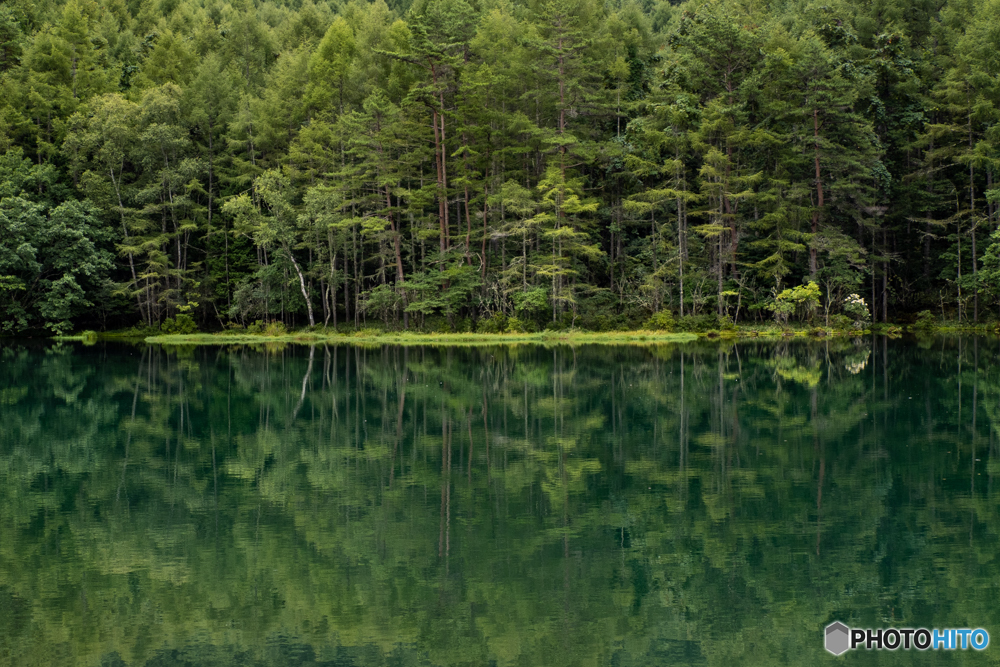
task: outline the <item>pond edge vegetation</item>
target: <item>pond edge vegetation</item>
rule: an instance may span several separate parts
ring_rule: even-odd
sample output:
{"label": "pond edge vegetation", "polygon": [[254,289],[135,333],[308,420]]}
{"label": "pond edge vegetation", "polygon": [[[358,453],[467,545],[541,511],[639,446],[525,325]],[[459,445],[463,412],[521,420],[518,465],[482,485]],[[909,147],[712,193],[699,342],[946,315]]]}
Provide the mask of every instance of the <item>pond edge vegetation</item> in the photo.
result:
{"label": "pond edge vegetation", "polygon": [[257,332],[234,330],[215,332],[168,333],[137,329],[103,332],[85,331],[73,335],[55,336],[51,340],[94,344],[99,341],[129,341],[168,345],[228,345],[272,343],[313,344],[373,344],[450,346],[508,344],[587,344],[630,345],[684,343],[707,339],[798,338],[854,337],[871,334],[898,337],[906,333],[919,335],[960,333],[967,334],[987,334],[1000,333],[993,325],[970,326],[947,322],[930,326],[919,322],[915,324],[873,324],[857,329],[840,329],[829,327],[734,326],[700,331],[637,330],[596,332],[581,330],[549,330],[538,332],[437,332],[385,331],[374,327],[347,332],[321,328],[294,330],[268,330]]}

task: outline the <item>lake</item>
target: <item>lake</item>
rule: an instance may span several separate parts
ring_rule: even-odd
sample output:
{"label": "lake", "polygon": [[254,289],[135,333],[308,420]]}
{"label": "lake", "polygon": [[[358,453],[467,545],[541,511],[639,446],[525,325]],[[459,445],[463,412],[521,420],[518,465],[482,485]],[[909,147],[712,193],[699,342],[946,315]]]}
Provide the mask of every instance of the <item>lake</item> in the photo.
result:
{"label": "lake", "polygon": [[[174,348],[101,342],[95,345],[0,341],[0,665],[285,665],[470,666],[795,665],[835,659],[823,649],[823,627],[837,619],[852,627],[985,628],[1000,643],[1000,439],[1000,342],[993,338],[870,338],[634,346],[393,347],[280,345]],[[853,651],[845,658],[870,665],[997,661],[999,647],[984,651]]]}

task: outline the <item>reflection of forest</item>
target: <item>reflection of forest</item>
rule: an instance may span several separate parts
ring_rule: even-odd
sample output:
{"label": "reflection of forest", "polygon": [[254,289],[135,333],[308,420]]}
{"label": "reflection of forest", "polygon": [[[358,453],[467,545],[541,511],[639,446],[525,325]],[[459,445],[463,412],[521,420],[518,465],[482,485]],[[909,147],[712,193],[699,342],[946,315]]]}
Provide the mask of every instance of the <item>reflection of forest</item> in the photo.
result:
{"label": "reflection of forest", "polygon": [[[511,347],[472,348],[300,347],[168,350],[124,346],[0,348],[0,665],[236,664],[496,665],[806,664],[822,657],[821,627],[835,618],[857,626],[997,627],[998,502],[995,424],[1000,398],[996,340],[943,339],[919,343],[878,340],[627,348]],[[911,663],[943,656],[871,653],[853,659]]]}

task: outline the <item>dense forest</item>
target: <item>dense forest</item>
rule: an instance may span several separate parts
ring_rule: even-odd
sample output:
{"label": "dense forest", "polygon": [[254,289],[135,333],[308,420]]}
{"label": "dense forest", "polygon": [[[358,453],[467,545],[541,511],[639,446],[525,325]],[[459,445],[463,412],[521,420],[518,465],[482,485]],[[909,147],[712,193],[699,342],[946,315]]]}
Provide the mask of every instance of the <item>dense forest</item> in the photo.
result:
{"label": "dense forest", "polygon": [[922,310],[963,323],[989,320],[1000,304],[1000,188],[995,182],[1000,162],[1000,3],[996,0],[743,1],[573,0],[348,0],[9,0],[0,5],[0,327],[6,333],[125,327],[245,327],[273,321],[292,327],[377,327],[483,331],[658,326],[692,315],[708,323],[845,317],[853,303],[885,322]]}

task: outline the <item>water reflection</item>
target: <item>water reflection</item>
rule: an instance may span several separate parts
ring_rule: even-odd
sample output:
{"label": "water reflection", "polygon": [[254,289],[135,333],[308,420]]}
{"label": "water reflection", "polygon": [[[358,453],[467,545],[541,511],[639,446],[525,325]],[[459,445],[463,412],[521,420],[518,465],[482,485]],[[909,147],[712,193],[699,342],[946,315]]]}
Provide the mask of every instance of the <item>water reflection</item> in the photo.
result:
{"label": "water reflection", "polygon": [[[480,348],[293,346],[170,349],[104,344],[87,347],[6,344],[0,351],[0,665],[490,665],[798,664],[823,658],[821,627],[837,618],[853,626],[985,627],[1000,639],[997,605],[998,461],[994,433],[1000,397],[996,339],[873,340],[634,347],[502,347]],[[852,654],[852,660],[901,663],[984,658],[983,654]]]}

